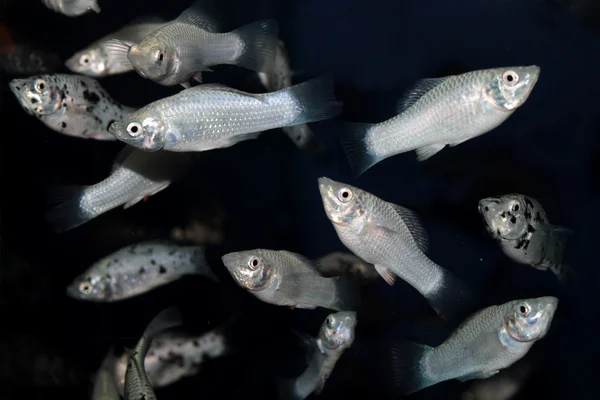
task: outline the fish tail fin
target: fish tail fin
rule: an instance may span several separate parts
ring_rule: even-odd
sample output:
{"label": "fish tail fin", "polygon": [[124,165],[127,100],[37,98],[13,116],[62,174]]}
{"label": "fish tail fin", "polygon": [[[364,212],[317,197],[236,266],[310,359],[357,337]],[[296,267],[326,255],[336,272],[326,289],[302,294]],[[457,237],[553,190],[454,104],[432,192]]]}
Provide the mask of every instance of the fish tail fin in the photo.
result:
{"label": "fish tail fin", "polygon": [[427,346],[404,340],[398,340],[393,342],[389,350],[389,362],[390,366],[389,370],[391,374],[390,389],[395,395],[408,395],[430,386],[435,385],[436,381],[427,377],[422,367],[422,361],[425,354],[432,349]]}
{"label": "fish tail fin", "polygon": [[276,20],[269,19],[251,23],[235,30],[233,33],[239,36],[244,45],[244,51],[236,61],[237,65],[259,72],[269,72],[271,69],[276,57],[278,38],[278,25]]}
{"label": "fish tail fin", "polygon": [[162,311],[154,317],[145,330],[143,336],[148,339],[152,339],[153,338],[162,332],[169,329],[183,324],[183,321],[181,313],[176,307],[171,307]]}
{"label": "fish tail fin", "polygon": [[297,394],[295,384],[295,379],[277,378],[276,385],[277,383],[277,390],[279,395],[279,399],[284,400],[300,400],[303,398]]}
{"label": "fish tail fin", "polygon": [[441,318],[447,321],[460,321],[467,317],[476,311],[476,302],[468,286],[448,271],[443,274],[441,285],[435,291],[425,296],[430,305],[437,313]]}
{"label": "fish tail fin", "polygon": [[557,277],[560,283],[564,285],[571,283],[576,277],[576,273],[570,265],[566,264],[559,264],[561,265],[552,266],[549,268]]}
{"label": "fish tail fin", "polygon": [[192,246],[189,248],[192,253],[191,256],[193,266],[193,270],[190,271],[190,273],[203,276],[216,282],[219,281],[216,275],[212,271],[206,259],[205,250],[206,250],[204,246]]}
{"label": "fish tail fin", "polygon": [[343,123],[342,133],[340,139],[341,144],[345,152],[353,174],[357,177],[377,163],[383,159],[375,155],[370,152],[367,146],[367,138],[371,129],[376,124],[360,123],[347,123]]}
{"label": "fish tail fin", "polygon": [[55,232],[60,233],[74,228],[79,226],[93,218],[94,216],[82,210],[80,203],[83,195],[88,186],[57,185],[47,189],[47,200],[49,204],[58,204],[49,210],[46,216],[46,220],[52,227]]}
{"label": "fish tail fin", "polygon": [[335,117],[342,111],[342,103],[335,98],[334,92],[333,77],[330,75],[324,75],[284,89],[279,92],[286,92],[292,95],[297,106],[301,111],[294,121],[287,126],[289,126],[319,121]]}
{"label": "fish tail fin", "polygon": [[333,307],[339,311],[345,311],[356,310],[360,305],[360,293],[356,281],[347,275],[341,275],[332,279],[336,279],[336,286],[335,301]]}

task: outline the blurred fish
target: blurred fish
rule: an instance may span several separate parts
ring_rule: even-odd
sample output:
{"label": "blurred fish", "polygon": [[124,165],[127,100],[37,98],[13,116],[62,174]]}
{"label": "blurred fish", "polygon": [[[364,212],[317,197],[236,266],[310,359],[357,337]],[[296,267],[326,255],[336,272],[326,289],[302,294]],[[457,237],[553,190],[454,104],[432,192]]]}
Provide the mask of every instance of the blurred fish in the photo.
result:
{"label": "blurred fish", "polygon": [[410,342],[396,343],[391,350],[392,368],[397,393],[406,395],[447,380],[457,379],[463,382],[468,380],[489,378],[524,357],[536,341],[544,337],[549,329],[559,301],[553,296],[528,299],[511,301],[501,305],[488,307],[475,314],[465,321],[444,343],[437,347],[431,347]]}
{"label": "blurred fish", "polygon": [[72,17],[80,16],[87,13],[91,11],[98,13],[100,13],[101,10],[98,4],[97,0],[42,0],[42,3],[52,10],[56,12],[61,13],[67,16]]}
{"label": "blurred fish", "polygon": [[562,227],[551,225],[544,210],[538,201],[530,197],[520,194],[509,194],[503,196],[486,198],[479,201],[478,208],[492,237],[498,241],[503,252],[517,263],[528,265],[540,270],[550,270],[564,283],[572,273],[571,268],[563,263],[566,242],[571,231]]}
{"label": "blurred fish", "polygon": [[161,149],[178,152],[201,151],[229,147],[239,142],[255,138],[263,131],[276,128],[332,118],[341,112],[341,103],[336,100],[333,94],[333,85],[331,77],[325,76],[275,92],[262,94],[251,94],[218,84],[200,85],[154,102],[130,114],[110,126],[109,131],[125,143],[147,151],[155,151]]}
{"label": "blurred fish", "polygon": [[90,186],[58,186],[50,189],[50,201],[57,201],[61,203],[49,211],[47,215],[47,220],[53,227],[58,232],[74,228],[104,213],[122,205],[126,209],[167,188],[173,180],[180,176],[191,163],[193,154],[176,154],[162,151],[154,153],[148,153],[126,146],[119,154],[114,162],[112,171],[109,177],[102,181]]}
{"label": "blurred fish", "polygon": [[[283,41],[279,39],[275,59],[270,71],[257,73],[263,85],[269,92],[273,92],[279,90],[292,86],[292,72],[288,55]],[[313,133],[306,123],[292,126],[281,128],[299,148],[303,150],[315,151],[319,152],[325,149],[324,145]]]}
{"label": "blurred fish", "polygon": [[385,201],[360,189],[323,177],[318,180],[325,211],[343,244],[362,259],[375,265],[376,269],[389,285],[393,285],[397,275],[420,292],[441,317],[449,319],[454,319],[469,311],[472,304],[464,284],[448,271],[434,263],[425,255],[428,245],[427,235],[420,223],[417,215],[412,211]]}
{"label": "blurred fish", "polygon": [[111,370],[111,368],[114,363],[114,357],[111,349],[103,361],[102,364],[95,375],[92,393],[92,400],[120,400],[120,396],[114,376]]}
{"label": "blurred fish", "polygon": [[217,280],[207,263],[204,253],[204,247],[198,246],[179,246],[164,242],[148,241],[127,246],[97,261],[81,275],[76,278],[67,288],[67,294],[75,299],[99,302],[113,302],[137,296],[174,281],[186,275],[198,275]]}
{"label": "blurred fish", "polygon": [[360,298],[357,288],[352,280],[345,276],[327,278],[320,275],[313,261],[293,252],[261,249],[236,252],[227,254],[222,257],[223,263],[239,285],[264,302],[272,304],[302,308],[314,309],[318,306],[339,311],[344,310],[352,310],[359,304]]}
{"label": "blurred fish", "polygon": [[124,65],[132,65],[141,76],[165,86],[182,85],[187,88],[192,77],[201,83],[201,72],[210,70],[210,66],[225,64],[237,65],[256,71],[269,70],[275,56],[277,41],[278,29],[276,20],[267,20],[255,22],[228,33],[215,33],[219,27],[207,16],[197,1],[172,22],[152,33],[138,44],[131,45],[119,40],[110,40],[109,52]]}
{"label": "blurred fish", "polygon": [[101,38],[91,44],[82,50],[77,52],[65,62],[66,67],[73,72],[98,78],[128,72],[133,70],[132,65],[124,65],[118,62],[107,49],[107,42],[112,39],[117,39],[131,45],[142,40],[154,31],[167,24],[158,17],[143,17],[136,20],[120,29]]}
{"label": "blurred fish", "polygon": [[135,109],[121,105],[111,98],[95,79],[84,76],[65,74],[56,74],[52,75],[42,75],[21,79],[13,79],[9,84],[11,90],[18,100],[25,111],[41,120],[47,126],[57,132],[74,137],[102,140],[115,140],[114,136],[108,132],[108,127],[113,121],[122,119],[125,115]]}
{"label": "blurred fish", "polygon": [[321,275],[326,276],[336,276],[348,274],[352,275],[359,281],[366,283],[377,279],[379,275],[373,264],[368,263],[356,256],[350,253],[338,252],[333,252],[318,259],[316,265]]}
{"label": "blurred fish", "polygon": [[46,73],[56,71],[60,66],[60,59],[56,54],[46,51],[42,51],[31,46],[27,45],[12,45],[10,46],[0,46],[0,72],[13,75],[27,74],[25,75]]}
{"label": "blurred fish", "polygon": [[304,373],[293,380],[289,380],[281,381],[279,388],[280,394],[280,398],[292,400],[302,400],[309,396],[311,393],[320,394],[324,387],[326,381],[331,374],[338,360],[346,349],[352,346],[355,336],[355,329],[357,322],[356,313],[346,311],[329,315],[321,327],[318,338],[309,341],[311,349],[313,353],[310,363]]}
{"label": "blurred fish", "polygon": [[[202,363],[208,359],[218,358],[229,354],[232,349],[225,332],[227,324],[199,336],[195,336],[169,331],[156,336],[151,345],[145,358],[145,370],[152,388],[161,388],[176,382],[185,377],[196,375],[200,370]],[[112,368],[119,392],[123,393],[126,369],[130,354],[126,352],[114,362]]]}
{"label": "blurred fish", "polygon": [[535,66],[500,68],[474,71],[459,75],[422,80],[416,83],[403,100],[398,116],[378,124],[349,123],[341,139],[352,168],[356,175],[360,175],[372,166],[384,159],[400,153],[416,150],[418,160],[424,161],[442,150],[446,145],[455,146],[468,140],[488,132],[500,125],[519,107],[525,103],[538,79],[541,68]]}
{"label": "blurred fish", "polygon": [[174,308],[169,308],[158,314],[150,323],[144,332],[143,336],[138,342],[133,351],[129,360],[125,376],[124,395],[124,400],[156,400],[156,396],[148,379],[145,368],[145,358],[153,338],[161,332],[171,328],[182,324],[181,316],[178,310]]}
{"label": "blurred fish", "polygon": [[514,397],[520,390],[533,369],[529,363],[523,362],[527,360],[523,359],[500,372],[492,377],[484,380],[475,380],[462,394],[462,400],[508,400]]}

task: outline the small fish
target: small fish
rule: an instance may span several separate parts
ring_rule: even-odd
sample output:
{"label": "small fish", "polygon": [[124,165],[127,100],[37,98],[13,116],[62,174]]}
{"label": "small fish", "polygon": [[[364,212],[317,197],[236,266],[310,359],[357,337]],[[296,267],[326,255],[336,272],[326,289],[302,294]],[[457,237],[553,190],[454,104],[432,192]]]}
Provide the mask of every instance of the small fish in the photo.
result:
{"label": "small fish", "polygon": [[58,186],[51,189],[49,195],[51,201],[55,200],[61,203],[49,211],[46,218],[56,231],[60,232],[77,227],[102,214],[120,206],[126,209],[151,196],[167,188],[173,180],[180,176],[190,164],[193,158],[191,154],[176,154],[164,151],[153,153],[144,152],[127,146],[119,154],[114,162],[111,174],[102,181],[90,186]]}
{"label": "small fish", "polygon": [[398,116],[378,124],[350,123],[343,134],[341,141],[353,170],[357,176],[384,159],[405,152],[416,150],[418,160],[424,161],[442,150],[446,145],[455,146],[475,137],[486,133],[499,126],[518,108],[526,102],[538,79],[541,69],[536,66],[500,68],[474,71],[459,75],[423,80],[416,83],[403,100]]}
{"label": "small fish", "polygon": [[39,50],[28,45],[10,45],[8,46],[0,46],[0,72],[13,75],[26,75],[47,73],[55,71],[59,68],[61,63],[59,57],[53,53]]}
{"label": "small fish", "polygon": [[[289,59],[284,42],[279,39],[275,59],[270,71],[257,73],[263,85],[269,92],[273,92],[279,90],[292,86],[292,73]],[[302,150],[316,151],[319,152],[324,150],[324,144],[316,137],[306,123],[282,128],[285,134]]]}
{"label": "small fish", "polygon": [[264,302],[272,304],[300,308],[314,309],[318,306],[335,310],[353,310],[359,302],[359,295],[353,281],[347,277],[333,277],[329,278],[321,276],[314,262],[298,254],[286,251],[278,251],[262,249],[228,253],[222,257],[223,263],[239,285]]}
{"label": "small fish", "polygon": [[511,301],[504,304],[488,307],[468,318],[444,343],[437,347],[431,347],[410,342],[396,342],[389,353],[392,360],[392,372],[395,378],[395,392],[406,395],[447,380],[457,379],[463,382],[474,379],[485,379],[490,377],[524,357],[536,341],[544,337],[549,329],[558,304],[558,299],[554,297],[542,297],[530,299]]}
{"label": "small fish", "polygon": [[379,275],[373,264],[368,263],[356,256],[350,253],[338,252],[332,252],[318,259],[316,264],[320,274],[324,276],[336,276],[348,274],[352,275],[358,280],[365,283],[378,279]]}
{"label": "small fish", "polygon": [[167,23],[156,17],[141,18],[122,28],[105,36],[94,42],[82,50],[77,52],[65,62],[66,67],[74,73],[82,74],[96,78],[128,72],[134,70],[131,65],[125,65],[119,62],[107,49],[107,42],[112,39],[120,40],[129,45],[140,42],[151,33]]}
{"label": "small fish", "polygon": [[42,0],[42,3],[55,12],[63,14],[70,17],[77,17],[92,11],[98,13],[102,12],[98,4],[97,0]]}
{"label": "small fish", "polygon": [[211,71],[209,67],[222,64],[238,65],[256,71],[269,70],[275,56],[278,32],[277,21],[267,20],[255,22],[228,33],[215,33],[218,29],[216,25],[201,8],[197,1],[172,22],[150,34],[138,44],[131,45],[117,40],[112,40],[108,50],[123,64],[131,64],[141,76],[164,86],[182,85],[187,88],[192,77],[201,83],[201,71]]}
{"label": "small fish", "polygon": [[120,140],[132,146],[148,151],[155,151],[161,149],[177,152],[202,151],[229,147],[242,141],[256,138],[263,131],[276,128],[332,118],[341,112],[341,103],[336,100],[333,94],[333,83],[331,77],[324,76],[276,92],[261,94],[251,94],[217,84],[199,85],[182,91],[175,95],[158,100],[130,114],[110,126],[109,131]]}
{"label": "small fish", "polygon": [[310,363],[304,373],[293,380],[288,380],[280,381],[279,388],[281,399],[298,400],[303,400],[312,393],[319,394],[321,393],[328,378],[331,374],[338,360],[346,349],[352,346],[355,338],[355,329],[357,322],[356,312],[345,311],[329,315],[321,327],[317,340],[312,339],[308,341],[313,353]]}
{"label": "small fish", "polygon": [[113,100],[95,79],[84,76],[65,74],[56,74],[52,75],[41,75],[23,79],[13,79],[9,85],[11,90],[18,100],[25,111],[35,116],[48,127],[57,132],[70,136],[87,139],[106,140],[115,140],[114,136],[108,131],[108,127],[113,121],[122,119],[128,113],[134,111],[134,109],[124,106]]}
{"label": "small fish", "polygon": [[420,292],[440,316],[447,319],[453,319],[469,309],[471,300],[464,284],[448,271],[431,261],[425,254],[428,247],[428,238],[419,221],[418,217],[412,210],[387,202],[361,189],[323,177],[318,180],[325,211],[343,244],[355,254],[367,262],[374,264],[376,270],[389,285],[393,285],[397,275]]}
{"label": "small fish", "polygon": [[114,376],[111,370],[114,360],[111,349],[98,370],[95,375],[92,393],[92,400],[120,400],[120,396]]}
{"label": "small fish", "polygon": [[537,269],[551,271],[564,283],[572,271],[563,261],[566,242],[571,233],[568,229],[557,226],[551,225],[544,210],[538,201],[530,197],[520,194],[508,194],[503,196],[486,198],[479,201],[478,208],[492,237],[498,241],[503,252],[514,261],[521,264],[529,265]]}
{"label": "small fish", "polygon": [[149,381],[146,373],[144,360],[153,339],[161,332],[171,328],[182,324],[181,316],[178,310],[174,308],[169,308],[158,314],[150,323],[144,332],[134,349],[129,360],[125,376],[124,395],[124,400],[156,400],[156,396]]}
{"label": "small fish", "polygon": [[127,246],[97,261],[81,275],[76,278],[67,288],[67,294],[75,299],[99,302],[113,302],[133,297],[142,294],[179,279],[185,275],[198,275],[217,280],[208,265],[204,255],[204,247],[198,246],[179,246],[163,242],[156,242],[150,241]]}

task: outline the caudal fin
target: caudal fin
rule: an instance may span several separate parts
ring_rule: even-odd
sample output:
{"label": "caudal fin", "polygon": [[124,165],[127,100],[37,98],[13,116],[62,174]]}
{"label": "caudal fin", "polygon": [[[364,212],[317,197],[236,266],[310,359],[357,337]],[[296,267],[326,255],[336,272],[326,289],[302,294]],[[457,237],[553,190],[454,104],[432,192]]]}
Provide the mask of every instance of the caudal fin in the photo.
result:
{"label": "caudal fin", "polygon": [[392,375],[389,383],[391,392],[397,395],[407,395],[438,383],[428,378],[422,365],[424,354],[432,348],[409,341],[399,340],[392,343],[389,349],[389,371]]}
{"label": "caudal fin", "polygon": [[244,50],[236,62],[237,65],[259,72],[270,72],[276,56],[278,39],[278,25],[276,20],[262,20],[244,26],[232,32],[238,35],[244,45]]}
{"label": "caudal fin", "polygon": [[563,265],[551,266],[550,269],[556,276],[561,284],[566,285],[571,283],[575,280],[577,276],[575,272],[570,265],[566,264],[561,264]]}
{"label": "caudal fin", "polygon": [[191,253],[191,257],[192,263],[194,267],[189,273],[200,275],[217,282],[219,282],[218,278],[211,270],[205,255],[205,246],[191,246],[187,248]]}
{"label": "caudal fin", "polygon": [[160,333],[164,331],[177,326],[182,325],[183,321],[180,311],[176,307],[171,307],[162,311],[154,317],[145,330],[143,336],[148,339],[152,339],[153,338]]}
{"label": "caudal fin", "polygon": [[382,159],[371,153],[368,148],[366,140],[370,130],[375,124],[361,123],[350,123],[348,122],[343,124],[340,140],[342,146],[345,152],[352,171],[357,178],[359,176]]}
{"label": "caudal fin", "polygon": [[477,310],[477,303],[475,298],[465,283],[461,281],[448,271],[445,271],[442,280],[442,285],[436,291],[425,296],[430,305],[443,320],[456,322],[460,321],[467,317]]}
{"label": "caudal fin", "polygon": [[55,186],[48,189],[47,197],[48,203],[53,204],[61,203],[49,210],[46,216],[46,221],[51,225],[55,232],[59,233],[79,226],[95,217],[82,210],[81,205],[81,200],[87,186]]}
{"label": "caudal fin", "polygon": [[356,281],[347,275],[343,275],[331,279],[336,279],[336,300],[333,308],[339,311],[347,311],[356,310],[360,305],[360,293]]}
{"label": "caudal fin", "polygon": [[296,386],[295,384],[296,380],[294,379],[277,378],[277,388],[280,400],[301,400],[304,398],[297,393]]}
{"label": "caudal fin", "polygon": [[298,108],[301,110],[296,118],[289,126],[325,120],[336,116],[342,111],[342,103],[335,98],[334,92],[333,77],[330,75],[325,75],[281,90],[280,92],[288,92],[293,96]]}

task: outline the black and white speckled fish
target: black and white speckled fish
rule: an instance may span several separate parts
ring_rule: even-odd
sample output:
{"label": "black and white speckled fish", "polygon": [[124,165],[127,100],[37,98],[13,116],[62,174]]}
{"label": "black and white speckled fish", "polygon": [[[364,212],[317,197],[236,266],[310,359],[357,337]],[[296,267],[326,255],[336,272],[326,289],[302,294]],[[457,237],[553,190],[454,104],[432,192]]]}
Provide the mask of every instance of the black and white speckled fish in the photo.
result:
{"label": "black and white speckled fish", "polygon": [[100,13],[101,10],[98,4],[98,0],[42,0],[42,3],[55,12],[63,14],[70,17],[76,17],[93,11],[96,13]]}
{"label": "black and white speckled fish", "polygon": [[127,246],[98,260],[86,271],[72,282],[67,289],[67,294],[76,299],[100,302],[111,302],[133,297],[147,292],[157,287],[174,281],[185,275],[195,274],[200,275],[216,280],[208,265],[204,255],[204,246],[180,246],[164,242],[158,242],[150,241]]}
{"label": "black and white speckled fish", "polygon": [[547,215],[539,202],[532,198],[521,194],[508,194],[503,196],[486,198],[479,201],[478,207],[492,236],[499,242],[504,253],[516,262],[528,265],[541,270],[551,270],[562,281],[571,273],[570,268],[563,263],[565,244],[566,240],[571,232],[570,230],[550,224]]}
{"label": "black and white speckled fish", "polygon": [[124,106],[113,100],[95,79],[84,76],[68,74],[54,74],[50,75],[40,75],[22,79],[13,79],[9,84],[11,90],[26,111],[39,119],[47,126],[55,131],[63,134],[80,138],[88,138],[100,140],[115,140],[114,136],[108,132],[108,126],[114,121],[118,121],[135,109]]}

